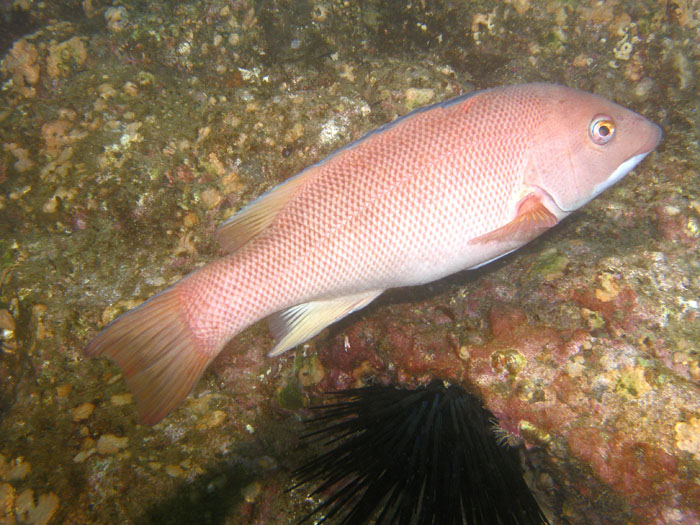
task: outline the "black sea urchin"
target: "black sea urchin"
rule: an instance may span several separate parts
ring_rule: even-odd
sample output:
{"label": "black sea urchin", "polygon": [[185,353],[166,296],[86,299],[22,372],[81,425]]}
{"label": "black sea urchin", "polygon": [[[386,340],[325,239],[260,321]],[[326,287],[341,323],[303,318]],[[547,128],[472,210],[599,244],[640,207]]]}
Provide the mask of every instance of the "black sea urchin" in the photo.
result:
{"label": "black sea urchin", "polygon": [[317,483],[311,494],[326,497],[303,521],[320,514],[319,523],[337,516],[340,523],[353,525],[372,521],[378,524],[450,525],[455,524],[540,524],[548,522],[524,481],[517,451],[499,443],[494,433],[494,416],[473,396],[456,386],[446,387],[436,380],[427,387],[411,390],[379,386],[373,386],[336,393],[337,403],[316,408],[320,413],[309,422],[315,429],[305,437],[321,441],[331,448],[294,472],[295,488],[307,483]]}

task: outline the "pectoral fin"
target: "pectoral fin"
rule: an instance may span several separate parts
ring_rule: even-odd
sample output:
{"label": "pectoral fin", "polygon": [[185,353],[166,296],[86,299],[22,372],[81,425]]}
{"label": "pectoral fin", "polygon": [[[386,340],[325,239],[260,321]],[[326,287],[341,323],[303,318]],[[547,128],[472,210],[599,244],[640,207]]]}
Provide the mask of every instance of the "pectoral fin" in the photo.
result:
{"label": "pectoral fin", "polygon": [[315,301],[298,305],[272,315],[268,319],[268,326],[278,342],[269,354],[272,357],[277,356],[309,339],[331,324],[366,306],[384,291],[379,290],[321,301]]}
{"label": "pectoral fin", "polygon": [[537,195],[532,194],[523,199],[519,207],[517,215],[514,219],[505,225],[491,232],[475,238],[471,242],[474,244],[478,244],[490,242],[516,242],[523,243],[532,239],[558,223],[557,218],[546,208]]}

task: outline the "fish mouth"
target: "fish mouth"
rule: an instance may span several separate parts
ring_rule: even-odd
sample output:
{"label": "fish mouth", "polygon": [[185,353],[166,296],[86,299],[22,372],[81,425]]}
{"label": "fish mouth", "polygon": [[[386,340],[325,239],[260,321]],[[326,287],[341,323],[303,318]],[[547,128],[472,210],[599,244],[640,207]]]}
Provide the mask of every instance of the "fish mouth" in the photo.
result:
{"label": "fish mouth", "polygon": [[651,132],[648,135],[647,139],[640,147],[631,158],[641,155],[645,155],[651,152],[657,147],[661,140],[663,136],[663,129],[659,125],[645,120],[644,124],[648,126]]}

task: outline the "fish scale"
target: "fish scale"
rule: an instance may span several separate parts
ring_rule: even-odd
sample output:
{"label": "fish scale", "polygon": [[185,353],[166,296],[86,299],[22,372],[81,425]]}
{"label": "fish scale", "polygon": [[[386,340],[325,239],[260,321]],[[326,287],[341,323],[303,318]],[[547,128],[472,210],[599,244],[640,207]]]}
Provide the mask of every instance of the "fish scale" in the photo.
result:
{"label": "fish scale", "polygon": [[[388,288],[426,283],[462,269],[477,267],[522,245],[549,228],[635,166],[661,139],[660,129],[642,117],[600,97],[556,85],[532,84],[482,91],[420,109],[370,133],[260,197],[220,227],[216,236],[227,254],[196,271],[107,326],[87,347],[88,355],[106,355],[121,364],[145,422],[156,423],[185,397],[206,367],[230,339],[255,321],[267,317],[277,343],[270,355],[276,355],[303,342],[334,322],[365,306]],[[602,122],[610,137],[594,134]]]}

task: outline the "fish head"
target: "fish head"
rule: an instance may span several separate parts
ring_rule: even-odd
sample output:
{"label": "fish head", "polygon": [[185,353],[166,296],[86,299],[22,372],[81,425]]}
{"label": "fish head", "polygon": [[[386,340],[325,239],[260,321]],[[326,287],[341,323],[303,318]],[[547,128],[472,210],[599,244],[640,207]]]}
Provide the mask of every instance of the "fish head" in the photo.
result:
{"label": "fish head", "polygon": [[657,146],[662,136],[662,128],[640,115],[602,97],[562,86],[550,85],[541,85],[538,95],[543,117],[536,126],[530,161],[530,168],[524,176],[525,186],[537,188],[548,196],[550,211],[560,218],[584,205],[621,179]]}

